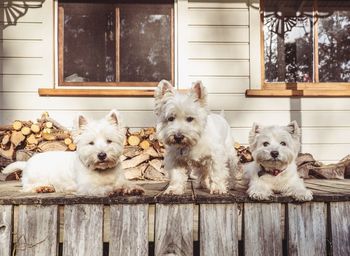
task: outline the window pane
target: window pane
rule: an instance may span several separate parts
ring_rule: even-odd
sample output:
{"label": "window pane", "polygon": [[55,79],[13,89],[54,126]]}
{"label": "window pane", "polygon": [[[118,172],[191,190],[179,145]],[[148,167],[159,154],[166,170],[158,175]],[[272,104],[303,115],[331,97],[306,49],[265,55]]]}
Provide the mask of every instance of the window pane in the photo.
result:
{"label": "window pane", "polygon": [[82,82],[86,81],[93,82],[115,82],[115,9],[113,5],[103,4],[72,3],[61,4],[64,8],[64,80],[67,82]]}
{"label": "window pane", "polygon": [[287,1],[275,0],[266,0],[264,3],[264,47],[265,79],[266,82],[313,82],[313,29],[312,6],[312,1],[291,0]]}
{"label": "window pane", "polygon": [[162,79],[166,79],[171,80],[171,12],[170,8],[165,8],[149,5],[137,6],[120,7],[121,28],[120,35],[120,81],[138,81],[151,82],[158,81]]}
{"label": "window pane", "polygon": [[318,0],[319,12],[318,40],[319,56],[319,76],[320,82],[350,82],[350,7],[350,3],[348,0],[338,1],[332,1]]}

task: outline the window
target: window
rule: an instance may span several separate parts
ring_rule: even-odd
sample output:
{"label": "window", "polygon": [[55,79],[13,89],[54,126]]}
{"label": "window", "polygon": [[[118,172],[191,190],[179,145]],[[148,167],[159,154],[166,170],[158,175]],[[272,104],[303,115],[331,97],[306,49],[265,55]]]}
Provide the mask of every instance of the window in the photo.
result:
{"label": "window", "polygon": [[173,80],[174,76],[173,71],[173,1],[116,1],[63,0],[58,3],[58,43],[59,47],[58,70],[58,81],[60,86],[156,86],[161,79]]}
{"label": "window", "polygon": [[264,0],[261,2],[262,38],[262,79],[263,89],[328,89],[332,90],[339,89],[349,89],[350,75],[350,1],[346,0],[333,1],[327,0],[311,0],[307,1],[299,0]]}

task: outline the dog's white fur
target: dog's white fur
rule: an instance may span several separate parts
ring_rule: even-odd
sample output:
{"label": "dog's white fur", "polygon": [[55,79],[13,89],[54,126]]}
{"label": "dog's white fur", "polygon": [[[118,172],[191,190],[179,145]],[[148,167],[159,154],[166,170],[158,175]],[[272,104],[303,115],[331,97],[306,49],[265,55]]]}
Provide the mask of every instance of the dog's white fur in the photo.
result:
{"label": "dog's white fur", "polygon": [[[89,121],[83,116],[79,116],[78,126],[74,133],[74,141],[77,146],[77,152],[62,152],[56,151],[40,153],[36,154],[26,162],[16,162],[7,166],[2,173],[9,173],[19,170],[23,170],[22,183],[23,187],[22,192],[39,192],[43,188],[51,188],[51,192],[70,192],[87,195],[106,195],[110,193],[126,194],[131,193],[135,190],[141,192],[142,188],[132,185],[125,179],[121,164],[120,157],[123,152],[123,143],[125,136],[124,128],[119,125],[118,113],[113,109],[106,117],[98,121],[93,120]],[[98,156],[101,153],[105,153],[105,159],[100,160]]]}
{"label": "dog's white fur", "polygon": [[[274,192],[293,197],[296,201],[307,201],[312,200],[312,192],[306,188],[303,181],[298,175],[295,160],[300,149],[300,131],[297,122],[294,121],[286,126],[263,126],[254,124],[249,136],[249,142],[254,161],[248,164],[244,168],[244,177],[250,183],[247,192],[250,197],[257,200],[267,200],[272,196]],[[276,170],[283,171],[276,176],[266,173],[259,177],[258,173],[264,169],[267,170]],[[274,158],[272,151],[278,152],[278,156]]]}
{"label": "dog's white fur", "polygon": [[[237,159],[233,146],[233,142],[230,127],[226,121],[222,116],[210,113],[207,108],[207,93],[205,88],[200,81],[194,83],[189,93],[185,94],[175,91],[172,85],[167,80],[161,80],[155,93],[155,113],[157,117],[157,132],[158,138],[166,145],[166,152],[164,161],[165,169],[170,175],[170,183],[165,192],[167,194],[183,194],[185,190],[188,174],[198,178],[199,186],[204,186],[210,190],[210,193],[227,193],[230,170],[235,170]],[[176,141],[176,137],[183,137],[182,141]]]}

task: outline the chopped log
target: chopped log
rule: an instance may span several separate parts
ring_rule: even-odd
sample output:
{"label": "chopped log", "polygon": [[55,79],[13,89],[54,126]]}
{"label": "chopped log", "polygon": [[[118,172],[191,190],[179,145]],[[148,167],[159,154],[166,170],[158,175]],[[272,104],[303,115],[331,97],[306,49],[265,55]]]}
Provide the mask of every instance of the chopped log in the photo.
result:
{"label": "chopped log", "polygon": [[140,149],[138,146],[125,146],[124,149],[123,155],[128,158],[132,158],[136,156],[141,154],[141,150]]}
{"label": "chopped log", "polygon": [[147,163],[143,163],[138,166],[130,168],[128,168],[124,170],[126,179],[130,180],[143,179],[143,176],[144,172],[148,166],[148,164]]}
{"label": "chopped log", "polygon": [[44,141],[40,143],[39,142],[38,149],[40,152],[55,151],[66,151],[67,149],[67,145],[63,144],[65,143],[61,141]]}
{"label": "chopped log", "polygon": [[157,180],[161,181],[166,180],[166,178],[163,174],[158,171],[151,165],[149,165],[145,171],[144,174],[145,179],[152,180]]}
{"label": "chopped log", "polygon": [[30,128],[33,133],[39,133],[41,129],[39,124],[32,124]]}
{"label": "chopped log", "polygon": [[163,161],[159,159],[154,159],[150,161],[149,160],[149,165],[156,169],[159,172],[163,173],[162,164],[163,166]]}
{"label": "chopped log", "polygon": [[75,151],[77,147],[76,144],[72,143],[71,142],[68,146],[68,149],[71,151]]}
{"label": "chopped log", "polygon": [[13,130],[13,126],[11,125],[0,125],[0,131],[9,131]]}
{"label": "chopped log", "polygon": [[37,149],[37,145],[35,144],[26,144],[25,149],[31,151],[35,151]]}
{"label": "chopped log", "polygon": [[11,144],[9,149],[5,149],[7,150],[0,148],[0,156],[1,156],[7,159],[13,159],[14,155],[14,146],[15,145]]}
{"label": "chopped log", "polygon": [[32,134],[28,136],[26,140],[28,142],[26,143],[33,144],[37,145],[39,142],[39,140],[34,136],[36,135]]}
{"label": "chopped log", "polygon": [[26,126],[25,126],[21,128],[21,133],[26,136],[30,134],[31,132],[31,128],[30,128]]}
{"label": "chopped log", "polygon": [[131,168],[137,166],[142,163],[148,161],[150,158],[151,157],[147,154],[141,154],[137,156],[128,160],[125,160],[122,164],[122,165],[124,169]]}
{"label": "chopped log", "polygon": [[312,162],[312,163],[316,162],[316,161],[311,154],[307,153],[299,153],[297,158],[296,161],[296,165],[299,166],[300,166],[306,163]]}
{"label": "chopped log", "polygon": [[64,140],[67,138],[70,138],[70,136],[69,134],[51,130],[50,131],[49,133],[43,132],[42,135],[43,139],[47,140],[47,141]]}
{"label": "chopped log", "polygon": [[45,123],[49,122],[52,123],[53,127],[55,127],[57,129],[64,131],[69,132],[69,131],[66,127],[62,125],[58,122],[52,118],[49,117],[48,114],[46,114],[44,113],[41,118],[36,121],[40,122]]}
{"label": "chopped log", "polygon": [[134,146],[136,146],[140,144],[140,138],[138,136],[132,135],[130,136],[129,136],[127,140],[129,145]]}
{"label": "chopped log", "polygon": [[67,145],[69,145],[73,143],[72,139],[68,137],[64,139],[64,143]]}
{"label": "chopped log", "polygon": [[52,129],[53,127],[53,123],[49,121],[48,120],[45,124],[45,127],[49,129]]}
{"label": "chopped log", "polygon": [[145,136],[149,136],[155,134],[156,132],[155,128],[153,127],[148,127],[150,128],[145,128],[144,131]]}
{"label": "chopped log", "polygon": [[[8,159],[0,155],[0,167],[5,167],[9,164],[13,162],[13,159]],[[4,179],[1,178],[4,178],[0,176],[0,181]]]}
{"label": "chopped log", "polygon": [[150,146],[150,145],[149,141],[145,140],[141,141],[143,142],[140,142],[139,146],[144,150],[148,149]]}
{"label": "chopped log", "polygon": [[11,136],[11,139],[10,140],[12,144],[13,144],[15,148],[25,140],[27,138],[19,131],[14,131]]}
{"label": "chopped log", "polygon": [[345,170],[345,166],[342,164],[328,164],[330,165],[326,165],[319,167],[317,167],[313,169],[311,168],[308,175],[313,176],[316,178],[327,179],[344,179]]}
{"label": "chopped log", "polygon": [[9,134],[5,134],[3,138],[2,137],[2,142],[0,143],[4,146],[7,145],[10,141],[10,135]]}
{"label": "chopped log", "polygon": [[21,149],[23,150],[18,150],[16,153],[16,157],[15,157],[17,161],[26,161],[35,154],[34,153],[34,152],[30,150],[29,150]]}
{"label": "chopped log", "polygon": [[12,125],[13,129],[17,131],[21,130],[21,129],[23,125],[21,121],[17,120],[15,121],[14,121]]}
{"label": "chopped log", "polygon": [[163,156],[163,154],[162,153],[158,153],[153,147],[150,147],[144,151],[144,153],[149,155],[154,158],[162,158]]}

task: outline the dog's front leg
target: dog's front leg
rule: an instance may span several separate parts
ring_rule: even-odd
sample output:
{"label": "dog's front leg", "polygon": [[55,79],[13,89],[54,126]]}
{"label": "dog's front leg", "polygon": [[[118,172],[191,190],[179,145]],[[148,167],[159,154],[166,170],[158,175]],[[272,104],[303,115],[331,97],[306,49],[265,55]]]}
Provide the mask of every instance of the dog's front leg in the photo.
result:
{"label": "dog's front leg", "polygon": [[303,180],[298,177],[294,180],[294,179],[289,181],[289,183],[284,191],[281,193],[286,196],[290,196],[294,198],[295,200],[300,201],[311,201],[313,198],[312,191],[307,189],[304,184]]}
{"label": "dog's front leg", "polygon": [[187,172],[188,172],[187,168],[176,163],[176,161],[170,157],[166,156],[164,160],[164,166],[165,170],[169,173],[170,178],[170,182],[167,188],[164,192],[164,194],[172,194],[179,195],[184,194],[186,188],[186,184],[188,177]]}
{"label": "dog's front leg", "polygon": [[212,164],[208,166],[209,170],[208,169],[209,177],[209,186],[210,194],[223,194],[227,193],[228,182],[229,172],[228,167],[227,167],[225,162],[223,161],[219,161],[222,159],[212,159]]}

